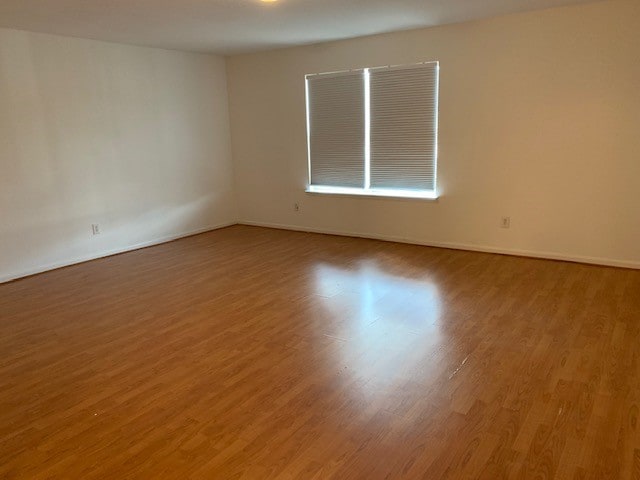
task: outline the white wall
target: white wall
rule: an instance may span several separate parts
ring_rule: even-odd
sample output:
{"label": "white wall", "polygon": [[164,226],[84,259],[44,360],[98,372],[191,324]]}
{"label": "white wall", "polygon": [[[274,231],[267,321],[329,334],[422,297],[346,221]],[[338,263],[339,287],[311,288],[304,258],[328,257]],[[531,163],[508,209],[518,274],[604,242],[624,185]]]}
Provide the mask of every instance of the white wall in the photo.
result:
{"label": "white wall", "polygon": [[[456,25],[375,36],[320,45],[230,57],[228,63],[233,153],[241,221],[293,228],[401,239],[418,243],[455,246],[640,267],[640,14],[640,1],[614,0],[606,2],[527,13]],[[322,196],[303,193],[307,179],[304,86],[304,74],[439,59],[441,69],[439,202]],[[511,216],[513,226],[508,230],[499,228],[500,216]],[[301,212],[293,212],[293,202],[300,202]]]}
{"label": "white wall", "polygon": [[[236,219],[230,149],[225,60],[220,57],[183,53],[0,29],[0,281],[61,265],[229,223]],[[91,223],[100,223],[103,233],[92,238]]]}

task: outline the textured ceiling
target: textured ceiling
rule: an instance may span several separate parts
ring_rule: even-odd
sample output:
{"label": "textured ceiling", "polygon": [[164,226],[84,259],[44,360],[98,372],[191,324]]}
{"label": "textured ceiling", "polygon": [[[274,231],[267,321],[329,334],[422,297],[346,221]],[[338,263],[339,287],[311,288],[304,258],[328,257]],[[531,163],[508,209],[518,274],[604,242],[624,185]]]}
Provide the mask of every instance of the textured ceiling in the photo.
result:
{"label": "textured ceiling", "polygon": [[176,49],[230,54],[334,40],[392,31],[457,22],[515,12],[588,2],[590,0],[283,0],[269,4],[254,0],[0,0],[0,27],[10,28],[126,43]]}

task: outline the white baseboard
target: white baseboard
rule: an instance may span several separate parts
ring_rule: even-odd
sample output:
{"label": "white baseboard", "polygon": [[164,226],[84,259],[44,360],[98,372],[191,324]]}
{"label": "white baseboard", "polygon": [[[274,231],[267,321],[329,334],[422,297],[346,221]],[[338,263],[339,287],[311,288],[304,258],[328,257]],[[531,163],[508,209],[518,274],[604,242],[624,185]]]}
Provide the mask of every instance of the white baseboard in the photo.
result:
{"label": "white baseboard", "polygon": [[29,270],[0,275],[0,284],[52,270],[118,254],[136,250],[227,227],[237,224],[286,230],[362,238],[443,248],[537,258],[589,264],[634,269],[640,269],[640,262],[595,257],[575,256],[554,253],[513,249],[506,249],[482,245],[441,242],[431,242],[401,237],[368,233],[360,233],[345,231],[263,222],[242,221],[224,223],[164,237],[116,249],[105,251],[95,254],[79,257],[37,267]]}
{"label": "white baseboard", "polygon": [[235,225],[238,222],[228,222],[181,233],[170,235],[121,248],[104,251],[98,253],[75,258],[41,266],[27,270],[8,274],[0,275],[0,284],[48,271],[110,256],[128,252],[173,241],[179,239]]}
{"label": "white baseboard", "polygon": [[483,245],[440,242],[433,242],[401,237],[368,233],[360,233],[345,231],[272,223],[245,221],[241,221],[237,224],[287,230],[343,236],[372,239],[392,242],[403,243],[433,247],[489,253],[545,259],[614,267],[634,269],[640,269],[640,262],[605,258],[567,255],[551,252],[534,251],[513,249],[507,249]]}

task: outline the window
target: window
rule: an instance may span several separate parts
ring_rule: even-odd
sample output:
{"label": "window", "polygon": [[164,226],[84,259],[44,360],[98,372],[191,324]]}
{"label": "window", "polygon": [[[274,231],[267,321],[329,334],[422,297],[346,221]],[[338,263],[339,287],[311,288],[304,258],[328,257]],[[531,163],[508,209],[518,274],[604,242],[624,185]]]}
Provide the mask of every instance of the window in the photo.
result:
{"label": "window", "polygon": [[308,192],[419,198],[436,198],[437,166],[438,94],[438,62],[432,62],[416,65],[374,68],[326,74],[306,75],[306,86],[309,178]]}

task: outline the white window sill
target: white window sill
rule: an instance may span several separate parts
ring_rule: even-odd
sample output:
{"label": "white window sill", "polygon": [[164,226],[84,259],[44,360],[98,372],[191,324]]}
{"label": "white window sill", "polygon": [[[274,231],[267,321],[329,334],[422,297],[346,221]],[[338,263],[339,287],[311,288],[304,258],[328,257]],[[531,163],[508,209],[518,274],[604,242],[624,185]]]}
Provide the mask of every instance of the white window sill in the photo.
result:
{"label": "white window sill", "polygon": [[305,191],[312,194],[333,195],[365,197],[408,199],[427,200],[434,201],[438,199],[437,192],[433,191],[392,190],[390,189],[367,189],[359,188],[339,187],[319,186],[313,185],[307,187]]}

